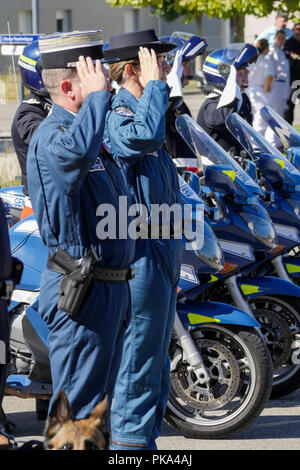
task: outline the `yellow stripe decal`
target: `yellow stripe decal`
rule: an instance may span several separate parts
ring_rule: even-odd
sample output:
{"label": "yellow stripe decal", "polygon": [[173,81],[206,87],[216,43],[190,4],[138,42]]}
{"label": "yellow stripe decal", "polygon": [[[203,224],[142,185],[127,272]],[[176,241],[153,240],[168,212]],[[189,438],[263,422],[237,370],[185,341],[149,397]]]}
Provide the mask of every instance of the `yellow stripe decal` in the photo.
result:
{"label": "yellow stripe decal", "polygon": [[191,313],[189,313],[188,316],[188,318],[191,324],[205,323],[208,322],[220,322],[220,320],[215,318],[209,317],[202,315],[195,314]]}
{"label": "yellow stripe decal", "polygon": [[242,291],[244,295],[250,295],[248,294],[258,293],[259,291],[259,286],[257,286],[251,285],[243,284],[241,286]]}
{"label": "yellow stripe decal", "polygon": [[206,57],[205,62],[209,62],[217,65],[218,64],[220,63],[220,59],[216,59],[212,57],[208,57],[210,56]]}
{"label": "yellow stripe decal", "polygon": [[286,266],[288,273],[292,274],[293,273],[299,273],[300,271],[300,266],[295,265],[291,264],[287,264]]}
{"label": "yellow stripe decal", "polygon": [[22,61],[31,65],[34,66],[36,65],[37,61],[34,60],[26,57],[27,56],[21,55],[19,59],[19,60],[23,60]]}
{"label": "yellow stripe decal", "polygon": [[228,176],[234,181],[236,177],[236,172],[232,170],[223,170],[222,172]]}
{"label": "yellow stripe decal", "polygon": [[285,165],[284,161],[279,158],[275,158],[275,161],[281,166],[282,170],[284,169]]}

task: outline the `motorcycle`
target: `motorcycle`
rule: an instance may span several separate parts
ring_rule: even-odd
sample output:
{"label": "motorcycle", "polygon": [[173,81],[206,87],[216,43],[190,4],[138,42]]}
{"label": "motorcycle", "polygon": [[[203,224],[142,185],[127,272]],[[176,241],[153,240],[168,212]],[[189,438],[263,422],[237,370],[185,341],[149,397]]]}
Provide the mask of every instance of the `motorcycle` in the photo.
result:
{"label": "motorcycle", "polygon": [[21,217],[21,213],[25,204],[25,196],[22,190],[23,186],[14,186],[8,187],[0,188],[0,196],[6,208],[7,212],[7,219],[9,227],[11,227],[19,221]]}
{"label": "motorcycle", "polygon": [[261,110],[261,114],[263,118],[272,129],[278,136],[280,138],[281,142],[287,153],[287,159],[295,166],[300,170],[300,133],[275,111],[269,106],[264,106]]}
{"label": "motorcycle", "polygon": [[[200,438],[218,438],[227,436],[242,429],[249,424],[260,414],[269,398],[272,386],[272,366],[268,350],[257,330],[259,323],[248,314],[232,306],[217,302],[185,302],[185,295],[195,284],[186,279],[191,274],[183,267],[178,288],[179,294],[173,334],[170,346],[171,370],[171,391],[166,413],[166,420],[187,435]],[[9,309],[11,321],[11,364],[6,386],[7,393],[21,397],[33,397],[38,399],[38,404],[47,403],[52,394],[51,375],[47,343],[48,329],[41,319],[38,310],[38,302],[40,277],[47,260],[47,251],[40,238],[38,229],[34,216],[30,216],[10,228],[10,239],[12,251],[24,264],[22,279],[14,291]],[[200,244],[189,245],[188,255],[198,262],[198,270],[216,273],[223,268],[223,253],[208,222],[203,220],[203,238]],[[202,202],[185,181],[180,179],[181,190],[184,200],[195,209]],[[188,412],[188,419],[183,418]]]}
{"label": "motorcycle", "polygon": [[299,313],[299,287],[287,280],[275,277],[258,275],[260,266],[278,256],[278,246],[274,226],[265,208],[261,205],[263,192],[259,185],[217,144],[188,116],[179,116],[176,123],[179,132],[202,162],[202,172],[199,177],[189,174],[196,192],[203,194],[203,198],[213,210],[211,225],[218,238],[226,258],[227,266],[226,272],[214,276],[205,282],[201,281],[201,288],[195,289],[202,299],[224,300],[255,317],[260,322],[261,330],[273,360],[274,374],[271,398],[285,395],[299,388],[300,382],[299,343],[300,320]]}
{"label": "motorcycle", "polygon": [[[300,280],[300,260],[288,254],[292,251],[292,255],[299,252],[300,232],[300,173],[290,161],[274,147],[268,143],[264,137],[260,135],[246,122],[236,114],[234,114],[228,118],[226,124],[228,128],[238,139],[254,164],[259,173],[259,182],[266,196],[263,202],[271,217],[274,223],[280,246],[282,247],[280,254],[273,261],[273,271],[280,277],[288,280],[292,279],[295,283],[299,284]],[[253,164],[248,160],[244,160],[242,164],[248,163]]]}

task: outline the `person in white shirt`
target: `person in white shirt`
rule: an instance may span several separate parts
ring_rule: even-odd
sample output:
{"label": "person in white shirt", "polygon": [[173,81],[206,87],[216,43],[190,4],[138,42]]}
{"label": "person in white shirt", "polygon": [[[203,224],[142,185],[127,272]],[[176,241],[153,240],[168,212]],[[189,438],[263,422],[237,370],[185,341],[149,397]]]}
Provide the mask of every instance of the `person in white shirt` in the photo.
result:
{"label": "person in white shirt", "polygon": [[[290,71],[289,62],[283,50],[286,38],[285,31],[281,30],[276,33],[274,45],[270,47],[270,51],[267,57],[269,60],[273,62],[275,70],[275,77],[272,86],[268,103],[279,115],[283,116],[290,90]],[[268,126],[265,136],[271,144],[281,148],[281,142],[277,135]]]}
{"label": "person in white shirt", "polygon": [[288,28],[287,29],[288,16],[286,13],[282,12],[278,12],[276,15],[274,23],[272,26],[266,29],[261,33],[257,36],[256,41],[258,41],[262,39],[267,39],[269,43],[269,47],[273,45],[275,41],[275,37],[276,33],[280,30],[284,30],[286,34],[286,39],[290,38],[292,35],[292,30]]}
{"label": "person in white shirt", "polygon": [[269,103],[269,100],[271,89],[275,74],[275,68],[274,61],[270,60],[267,56],[269,52],[269,44],[267,39],[262,39],[254,43],[259,52],[257,61],[249,66],[249,72],[248,81],[249,83],[247,93],[251,102],[253,117],[253,128],[262,135],[265,136],[267,124],[260,114],[261,108]]}

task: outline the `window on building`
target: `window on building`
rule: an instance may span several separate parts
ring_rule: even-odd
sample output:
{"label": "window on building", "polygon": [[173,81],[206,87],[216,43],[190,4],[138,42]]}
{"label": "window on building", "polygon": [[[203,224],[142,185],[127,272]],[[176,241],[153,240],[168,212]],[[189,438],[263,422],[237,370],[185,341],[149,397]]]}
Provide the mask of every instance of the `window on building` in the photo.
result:
{"label": "window on building", "polygon": [[19,11],[18,14],[19,32],[25,34],[32,33],[32,12],[31,10],[28,10],[24,11]]}
{"label": "window on building", "polygon": [[56,13],[56,31],[59,32],[64,32],[71,31],[71,10],[57,10]]}

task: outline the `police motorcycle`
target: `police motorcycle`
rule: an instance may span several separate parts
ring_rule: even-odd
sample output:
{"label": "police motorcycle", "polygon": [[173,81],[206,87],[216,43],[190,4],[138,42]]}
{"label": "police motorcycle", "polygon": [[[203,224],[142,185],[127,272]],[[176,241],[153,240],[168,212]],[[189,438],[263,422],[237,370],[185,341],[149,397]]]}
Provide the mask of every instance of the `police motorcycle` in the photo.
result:
{"label": "police motorcycle", "polygon": [[285,148],[287,159],[290,160],[293,165],[300,170],[300,133],[292,126],[281,116],[274,110],[268,106],[264,106],[261,110],[261,114],[263,118],[272,129],[276,133],[280,139],[282,144]]}
{"label": "police motorcycle", "polygon": [[[269,264],[264,265],[265,273],[274,273],[284,279],[291,280],[299,285],[300,283],[300,261],[299,257],[292,256],[299,251],[300,235],[300,173],[296,167],[277,149],[267,142],[265,138],[259,134],[246,122],[238,115],[234,114],[227,118],[226,124],[228,128],[237,138],[246,151],[248,158],[242,159],[241,163],[248,168],[255,166],[256,170],[254,177],[258,179],[263,190],[266,195],[264,204],[270,215],[274,223],[279,241],[280,250],[277,257],[272,260]],[[274,111],[270,108],[270,112]],[[260,176],[256,176],[257,172]]]}
{"label": "police motorcycle", "polygon": [[25,204],[25,195],[22,191],[23,186],[14,186],[8,187],[0,188],[0,197],[7,211],[7,221],[10,228],[20,220],[22,211]]}
{"label": "police motorcycle", "polygon": [[[180,281],[176,316],[170,352],[172,367],[171,377],[173,390],[170,395],[166,417],[168,422],[189,436],[208,438],[224,437],[249,425],[262,411],[270,395],[272,384],[272,366],[268,351],[257,329],[259,324],[252,316],[230,305],[214,302],[185,302],[185,292],[196,284],[186,279],[191,265],[183,267],[183,275]],[[47,344],[48,329],[41,319],[38,310],[38,299],[41,273],[47,262],[47,251],[41,240],[34,216],[30,216],[15,225],[10,229],[11,252],[23,260],[24,268],[22,277],[12,296],[9,311],[11,326],[11,337],[10,342],[11,356],[10,369],[6,384],[6,393],[24,398],[33,397],[37,399],[37,412],[42,410],[41,402],[47,404],[52,394],[51,375]],[[203,236],[195,241],[189,239],[186,251],[192,262],[197,264],[197,270],[208,273],[215,273],[224,268],[222,251],[216,238],[206,220],[202,221]],[[181,190],[185,203],[192,206],[192,220],[197,220],[197,206],[204,204],[185,181],[180,179]],[[181,425],[175,424],[178,416],[180,421],[187,411],[190,418]],[[175,396],[180,399],[180,403],[174,403]]]}
{"label": "police motorcycle", "polygon": [[196,191],[201,193],[204,200],[210,208],[211,225],[224,252],[226,269],[207,280],[200,279],[200,285],[190,292],[194,299],[211,299],[232,304],[253,316],[260,322],[262,332],[274,363],[272,398],[285,395],[297,389],[300,384],[299,343],[299,287],[288,280],[275,277],[260,275],[259,266],[265,263],[266,255],[270,259],[277,256],[279,247],[274,226],[267,211],[262,205],[263,190],[242,168],[236,161],[232,158],[188,116],[184,115],[177,118],[176,124],[179,132],[202,161],[202,173],[196,175],[189,172],[185,174]]}

